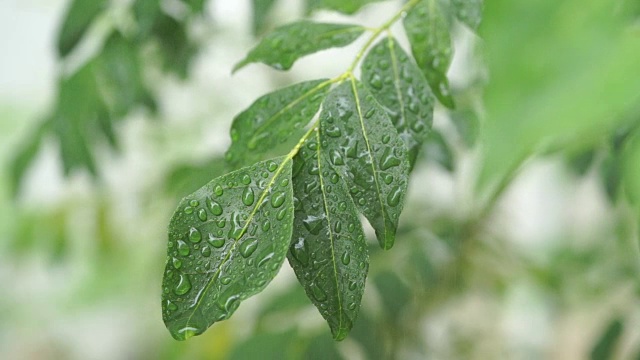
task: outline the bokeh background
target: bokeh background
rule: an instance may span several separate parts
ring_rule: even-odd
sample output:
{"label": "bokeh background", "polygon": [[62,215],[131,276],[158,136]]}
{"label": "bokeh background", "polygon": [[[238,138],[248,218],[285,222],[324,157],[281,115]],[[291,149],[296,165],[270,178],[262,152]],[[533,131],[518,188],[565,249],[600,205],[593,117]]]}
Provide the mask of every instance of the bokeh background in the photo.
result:
{"label": "bokeh background", "polygon": [[[638,200],[640,152],[639,6],[633,1],[565,1],[562,6],[547,0],[525,6],[502,0],[487,6],[479,37],[461,23],[453,26],[456,53],[450,74],[457,104],[456,111],[437,108],[434,132],[414,173],[395,248],[385,252],[371,242],[371,266],[360,315],[350,336],[341,343],[332,342],[328,326],[306,298],[288,263],[264,292],[244,302],[231,320],[215,324],[205,334],[180,343],[172,339],[161,320],[160,287],[165,259],[168,221],[179,199],[225,171],[222,158],[229,141],[228,131],[232,117],[265,92],[303,80],[334,76],[344,71],[362,42],[302,58],[291,71],[283,74],[255,64],[232,76],[230,69],[256,41],[251,1],[184,1],[165,1],[162,10],[170,19],[152,26],[146,38],[139,33],[142,21],[131,10],[133,1],[112,1],[69,56],[59,57],[59,34],[71,0],[1,0],[0,5],[0,285],[0,359],[640,359],[640,252],[638,246]],[[133,41],[109,54],[118,59],[134,56],[140,82],[127,87],[133,93],[112,92],[106,104],[94,104],[87,81],[72,90],[68,80],[106,50],[114,28]],[[352,17],[325,11],[314,12],[313,19],[341,22],[352,20],[375,28],[400,6],[399,1],[385,1],[369,5]],[[256,35],[304,15],[301,0],[278,0],[264,20]],[[81,125],[60,130],[60,124],[77,118]],[[127,83],[133,73],[116,67]],[[72,101],[59,100],[67,92]]]}

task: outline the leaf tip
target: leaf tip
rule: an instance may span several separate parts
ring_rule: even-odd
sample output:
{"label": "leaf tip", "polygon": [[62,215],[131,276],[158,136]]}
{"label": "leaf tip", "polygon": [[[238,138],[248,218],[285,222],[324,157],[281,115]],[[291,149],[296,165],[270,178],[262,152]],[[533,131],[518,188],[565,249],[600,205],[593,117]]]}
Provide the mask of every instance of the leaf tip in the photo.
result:
{"label": "leaf tip", "polygon": [[231,73],[232,75],[243,68],[251,62],[246,59],[246,58],[240,61],[241,62],[236,63],[232,69]]}

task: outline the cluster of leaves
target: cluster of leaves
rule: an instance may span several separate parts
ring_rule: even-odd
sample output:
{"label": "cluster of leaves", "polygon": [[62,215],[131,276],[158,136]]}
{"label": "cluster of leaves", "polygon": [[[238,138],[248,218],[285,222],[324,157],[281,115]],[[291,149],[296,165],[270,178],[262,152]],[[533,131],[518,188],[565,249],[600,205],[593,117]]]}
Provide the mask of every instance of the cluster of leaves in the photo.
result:
{"label": "cluster of leaves", "polygon": [[[410,0],[386,23],[375,29],[347,71],[336,78],[307,81],[280,89],[261,97],[234,119],[231,130],[232,143],[226,155],[227,162],[236,170],[215,179],[182,200],[170,222],[167,260],[163,282],[163,318],[173,337],[182,340],[200,334],[215,322],[230,318],[242,300],[263,290],[277,273],[286,256],[309,298],[327,321],[336,340],[344,339],[352,327],[359,311],[369,264],[369,256],[360,214],[372,225],[381,248],[390,249],[394,244],[399,217],[403,207],[409,175],[419,151],[428,138],[436,98],[448,108],[454,105],[446,74],[453,54],[450,30],[455,19],[474,27],[478,25],[482,4],[478,1]],[[367,31],[361,25],[320,23],[303,20],[279,27],[264,37],[234,69],[238,70],[251,63],[262,63],[278,70],[287,70],[301,57],[327,48],[347,46]],[[390,26],[402,18],[412,55],[407,53],[389,31]],[[350,14],[370,1],[350,2],[354,7],[345,7],[343,2],[323,1],[315,5]],[[353,72],[360,64],[361,80],[356,79]],[[375,42],[384,32],[388,35]]]}

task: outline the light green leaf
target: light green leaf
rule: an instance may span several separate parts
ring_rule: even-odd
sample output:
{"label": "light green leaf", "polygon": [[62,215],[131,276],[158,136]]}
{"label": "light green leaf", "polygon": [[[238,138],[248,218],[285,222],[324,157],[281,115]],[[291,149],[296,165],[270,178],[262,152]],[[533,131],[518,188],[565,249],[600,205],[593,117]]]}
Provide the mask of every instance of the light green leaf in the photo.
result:
{"label": "light green leaf", "polygon": [[243,300],[263,290],[278,272],[286,255],[291,238],[293,218],[293,195],[291,181],[291,158],[283,157],[258,163],[217,178],[181,201],[170,222],[168,254],[163,283],[162,305],[164,322],[174,338],[181,340],[200,334],[215,322],[229,318]]}
{"label": "light green leaf", "polygon": [[70,4],[66,12],[61,28],[58,33],[57,42],[57,49],[59,57],[66,57],[78,44],[92,23],[106,7],[108,3],[106,0],[73,0]]}
{"label": "light green leaf", "polygon": [[317,131],[316,138],[307,140],[294,160],[294,194],[296,200],[294,227],[288,259],[306,293],[330,326],[334,339],[341,340],[347,336],[358,314],[368,268],[368,259],[367,246],[357,210],[350,197],[348,187],[329,162],[327,151],[322,148]]}
{"label": "light green leaf", "polygon": [[372,93],[384,108],[405,144],[409,152],[409,160],[412,168],[422,145],[427,137],[433,121],[434,98],[427,82],[420,70],[402,49],[395,39],[389,37],[381,41],[373,47],[364,60],[361,68],[363,81]]}
{"label": "light green leaf", "polygon": [[450,32],[451,17],[448,0],[422,0],[408,13],[403,22],[406,33],[411,45],[413,55],[439,101],[448,108],[454,108],[454,103],[450,91],[449,83],[446,75],[452,60],[453,53]]}
{"label": "light green leaf", "polygon": [[40,150],[41,145],[44,137],[49,130],[51,123],[48,119],[37,126],[29,136],[25,138],[24,142],[17,150],[11,162],[11,192],[14,197],[18,195],[26,172]]}
{"label": "light green leaf", "polygon": [[364,28],[358,25],[344,24],[316,23],[308,20],[304,20],[282,26],[276,29],[268,35],[254,48],[250,51],[246,58],[234,66],[233,73],[251,63],[260,62],[279,70],[287,70],[291,68],[295,61],[304,56],[323,50],[335,47],[343,47],[353,42],[364,32]]}
{"label": "light green leaf", "polygon": [[260,33],[265,27],[268,16],[276,0],[252,0],[253,6],[253,20],[252,24],[253,28],[253,33],[256,34]]}
{"label": "light green leaf", "polygon": [[345,180],[357,207],[369,221],[374,229],[380,246],[384,249],[390,249],[393,245],[399,216],[403,208],[408,179],[409,165],[406,148],[386,113],[363,84],[352,78],[333,90],[324,102],[320,118],[320,134],[324,149],[332,165]]}
{"label": "light green leaf", "polygon": [[455,13],[456,18],[466,25],[471,29],[476,30],[480,24],[482,18],[483,0],[451,0],[451,4]]}
{"label": "light green leaf", "polygon": [[324,80],[315,80],[300,83],[281,89],[263,96],[257,100],[246,110],[236,116],[231,127],[231,133],[232,143],[226,155],[227,161],[234,167],[242,166],[260,160],[269,155],[280,155],[289,151],[304,132],[304,127],[315,115],[330,88],[331,82]]}
{"label": "light green leaf", "polygon": [[307,13],[310,13],[316,10],[321,9],[326,9],[335,11],[350,15],[355,13],[365,6],[371,3],[383,1],[384,0],[352,0],[348,1],[342,0],[307,0]]}
{"label": "light green leaf", "polygon": [[623,177],[624,181],[625,193],[629,202],[635,205],[640,211],[640,132],[638,128],[629,140],[627,146],[624,150],[623,159],[624,163],[623,166],[624,172]]}

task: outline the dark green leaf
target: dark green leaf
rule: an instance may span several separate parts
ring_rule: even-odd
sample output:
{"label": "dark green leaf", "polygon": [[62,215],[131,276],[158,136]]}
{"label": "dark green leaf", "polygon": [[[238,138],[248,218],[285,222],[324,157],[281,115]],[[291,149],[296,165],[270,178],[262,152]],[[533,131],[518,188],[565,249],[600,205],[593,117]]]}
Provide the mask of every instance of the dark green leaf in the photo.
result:
{"label": "dark green leaf", "polygon": [[308,140],[294,159],[294,194],[296,201],[294,228],[288,259],[306,293],[330,326],[334,339],[341,340],[345,338],[352,327],[359,310],[368,268],[368,254],[364,235],[356,207],[351,200],[347,186],[329,162],[328,153],[320,146],[319,135],[316,131],[317,138]]}
{"label": "dark green leaf", "polygon": [[409,160],[412,168],[423,143],[427,137],[432,124],[434,102],[433,95],[426,80],[420,70],[407,55],[393,38],[385,38],[373,47],[363,62],[361,69],[363,81],[385,109],[398,133],[404,142],[409,152]]}
{"label": "dark green leaf", "polygon": [[160,0],[136,0],[132,6],[133,14],[138,26],[138,39],[145,40],[150,35],[162,13]]}
{"label": "dark green leaf", "polygon": [[452,43],[449,31],[451,21],[450,19],[448,2],[441,0],[422,0],[408,13],[403,22],[406,33],[410,41],[413,55],[428,81],[434,93],[441,103],[449,108],[454,108],[454,103],[450,93],[449,83],[446,75],[453,56]]}
{"label": "dark green leaf", "polygon": [[424,147],[426,157],[430,160],[436,161],[438,163],[451,173],[455,170],[455,157],[453,152],[446,140],[440,132],[434,129],[429,135]]}
{"label": "dark green leaf", "polygon": [[293,197],[291,181],[291,159],[284,157],[258,163],[252,166],[235,171],[215,179],[181,201],[170,222],[168,254],[163,284],[163,320],[174,338],[181,340],[200,334],[215,322],[229,318],[244,299],[261,291],[276,275],[286,255],[291,238],[293,217]]}
{"label": "dark green leaf", "polygon": [[197,52],[197,47],[192,41],[187,33],[186,24],[182,23],[175,19],[165,14],[160,14],[154,23],[153,32],[153,36],[158,40],[160,47],[160,54],[162,58],[164,70],[175,74],[182,78],[186,78],[192,61]]}
{"label": "dark green leaf", "polygon": [[281,26],[268,35],[254,48],[250,51],[246,58],[234,66],[234,72],[251,63],[260,62],[279,70],[287,70],[291,68],[295,61],[304,56],[323,50],[335,47],[342,47],[354,42],[364,31],[364,27],[357,25],[343,24],[317,23],[310,21],[305,20]]}
{"label": "dark green leaf", "polygon": [[408,179],[409,165],[406,148],[385,111],[378,103],[364,85],[353,78],[332,90],[324,103],[320,118],[320,132],[322,144],[326,143],[324,149],[331,163],[344,178],[357,207],[369,221],[374,229],[380,246],[384,249],[390,249],[393,245],[399,216],[403,208]]}
{"label": "dark green leaf", "polygon": [[58,34],[57,43],[57,49],[60,57],[65,57],[76,47],[92,23],[97,17],[106,7],[108,3],[107,0],[73,0],[68,7],[62,26]]}
{"label": "dark green leaf", "polygon": [[591,167],[594,161],[596,153],[595,149],[589,148],[567,156],[567,162],[569,169],[573,171],[576,175],[583,176],[586,174]]}
{"label": "dark green leaf", "polygon": [[470,29],[476,30],[480,24],[482,16],[483,0],[451,0],[452,7],[458,20],[467,25]]}
{"label": "dark green leaf", "polygon": [[619,319],[614,319],[608,326],[598,340],[591,352],[590,357],[593,360],[606,360],[613,359],[615,348],[620,339],[624,328],[624,323]]}
{"label": "dark green leaf", "polygon": [[606,194],[611,203],[616,203],[618,198],[619,191],[621,183],[622,169],[621,159],[617,156],[610,154],[603,162],[601,166],[600,173]]}
{"label": "dark green leaf", "polygon": [[310,13],[316,10],[321,9],[325,9],[332,10],[346,14],[353,14],[360,10],[364,6],[371,3],[383,1],[384,0],[352,0],[348,1],[342,0],[307,0],[307,13]]}
{"label": "dark green leaf", "polygon": [[228,162],[235,167],[252,163],[270,154],[277,155],[288,152],[293,147],[292,141],[297,141],[304,131],[304,127],[315,115],[330,88],[331,83],[325,80],[316,80],[296,84],[276,91],[263,96],[257,100],[246,110],[241,113],[234,119],[231,129],[232,143],[226,155]]}
{"label": "dark green leaf", "polygon": [[252,0],[253,6],[253,24],[252,22],[253,29],[253,33],[257,34],[264,30],[266,25],[267,19],[274,4],[275,4],[276,0]]}

